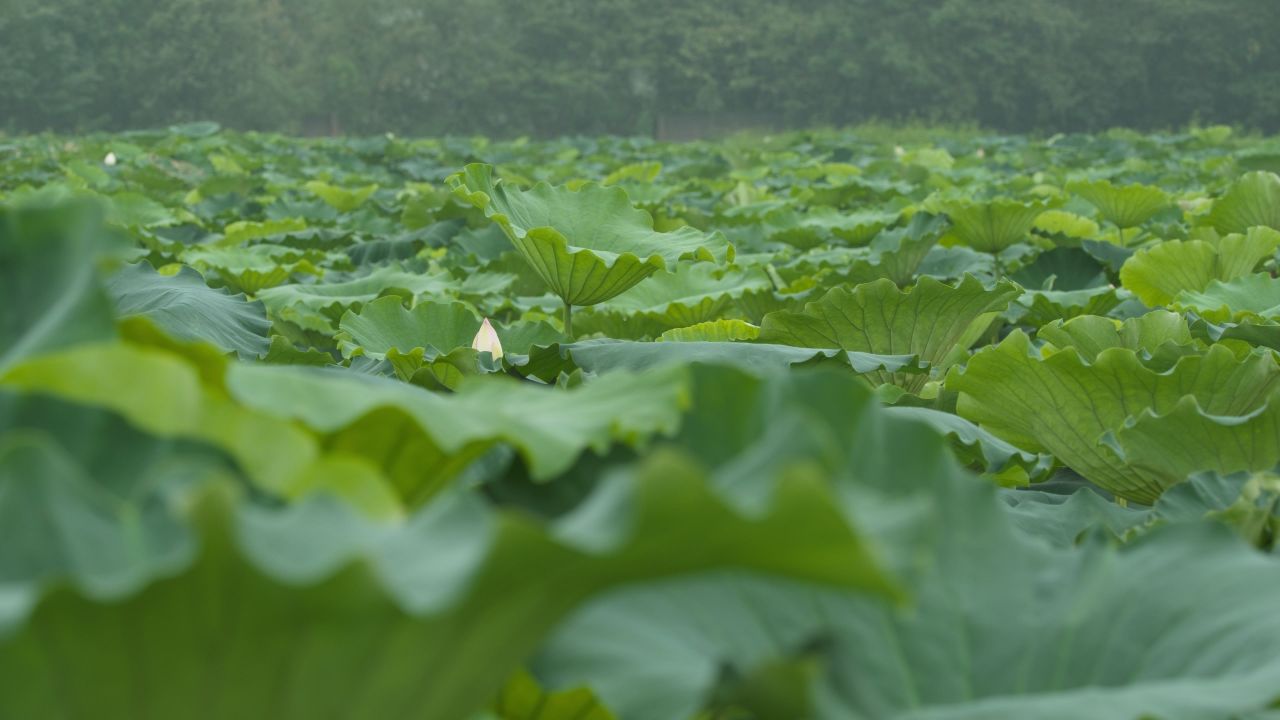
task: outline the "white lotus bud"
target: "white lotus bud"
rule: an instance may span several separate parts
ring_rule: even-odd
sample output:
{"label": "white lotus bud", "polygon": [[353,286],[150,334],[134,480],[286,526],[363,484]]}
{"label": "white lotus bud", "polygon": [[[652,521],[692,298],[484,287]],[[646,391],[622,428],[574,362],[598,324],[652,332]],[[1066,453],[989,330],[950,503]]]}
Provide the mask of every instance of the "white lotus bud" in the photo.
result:
{"label": "white lotus bud", "polygon": [[985,159],[986,155],[985,149],[980,147],[976,150],[975,155],[978,159]]}
{"label": "white lotus bud", "polygon": [[899,145],[900,146],[895,146],[893,151],[895,156],[900,158],[904,156],[906,151],[903,147]]}
{"label": "white lotus bud", "polygon": [[487,318],[485,318],[472,343],[472,348],[480,352],[489,352],[494,360],[502,359],[503,355],[503,350],[498,336]]}
{"label": "white lotus bud", "polygon": [[103,164],[107,166],[115,166],[118,161],[117,157],[114,152],[109,152],[103,160]]}

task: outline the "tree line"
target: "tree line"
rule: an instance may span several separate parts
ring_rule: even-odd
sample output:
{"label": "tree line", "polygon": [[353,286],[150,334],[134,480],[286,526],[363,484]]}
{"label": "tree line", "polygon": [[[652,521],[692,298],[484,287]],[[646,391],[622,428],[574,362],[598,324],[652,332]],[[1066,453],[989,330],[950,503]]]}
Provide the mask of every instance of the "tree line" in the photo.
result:
{"label": "tree line", "polygon": [[791,127],[842,125],[874,120],[974,124],[1000,131],[1086,131],[1118,126],[1152,130],[1198,123],[1227,123],[1269,131],[1280,130],[1280,8],[1275,0],[789,0],[538,0],[0,0],[0,129],[8,132],[118,130],[208,119],[235,128],[307,133],[489,134],[493,135],[650,134],[662,116],[677,114],[755,113]]}

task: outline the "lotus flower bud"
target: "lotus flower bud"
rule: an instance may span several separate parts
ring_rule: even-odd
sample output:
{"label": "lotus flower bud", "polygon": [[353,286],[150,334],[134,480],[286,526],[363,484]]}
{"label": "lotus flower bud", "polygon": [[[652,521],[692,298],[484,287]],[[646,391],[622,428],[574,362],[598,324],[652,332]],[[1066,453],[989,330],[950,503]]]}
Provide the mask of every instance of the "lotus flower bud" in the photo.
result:
{"label": "lotus flower bud", "polygon": [[109,152],[103,160],[103,164],[107,166],[115,166],[118,161],[117,157],[114,152]]}
{"label": "lotus flower bud", "polygon": [[480,352],[489,352],[495,361],[503,357],[503,350],[498,336],[487,318],[485,318],[472,343],[472,348]]}

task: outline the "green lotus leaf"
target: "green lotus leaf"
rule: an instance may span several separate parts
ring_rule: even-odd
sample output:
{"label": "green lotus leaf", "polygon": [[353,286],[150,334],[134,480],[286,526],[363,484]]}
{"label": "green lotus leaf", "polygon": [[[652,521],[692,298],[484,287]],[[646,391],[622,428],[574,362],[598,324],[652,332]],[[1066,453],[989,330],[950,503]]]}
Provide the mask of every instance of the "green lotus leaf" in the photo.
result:
{"label": "green lotus leaf", "polygon": [[829,286],[837,282],[845,282],[856,285],[887,277],[899,286],[912,284],[918,268],[950,226],[945,217],[919,211],[903,226],[878,232],[867,247],[837,247],[812,251],[799,256],[785,267],[786,271],[809,273],[819,277]]}
{"label": "green lotus leaf", "polygon": [[478,207],[503,228],[507,235],[552,290],[567,305],[593,305],[615,297],[659,270],[673,270],[681,260],[692,259],[710,261],[732,259],[733,248],[720,235],[707,235],[688,226],[669,233],[655,232],[650,215],[633,207],[622,189],[588,184],[575,191],[541,184],[530,190],[510,189],[493,179],[491,166],[474,164],[448,179],[458,197]]}
{"label": "green lotus leaf", "polygon": [[1135,249],[1105,240],[1083,240],[1080,247],[1091,257],[1114,273],[1120,271],[1126,261],[1136,253]]}
{"label": "green lotus leaf", "polygon": [[852,246],[865,245],[882,230],[896,221],[899,213],[890,211],[868,210],[855,213],[843,213],[831,208],[822,208],[803,213],[793,210],[784,210],[768,214],[764,220],[768,239],[803,249],[834,243],[844,243]]}
{"label": "green lotus leaf", "polygon": [[1171,204],[1171,198],[1160,188],[1139,184],[1116,186],[1107,180],[1069,182],[1065,190],[1083,198],[1096,208],[1105,220],[1123,230],[1140,226]]}
{"label": "green lotus leaf", "polygon": [[1211,321],[1223,322],[1247,320],[1269,321],[1280,318],[1280,281],[1265,272],[1236,278],[1228,282],[1213,280],[1200,292],[1183,291],[1174,298],[1173,305],[1183,310],[1191,310]]}
{"label": "green lotus leaf", "polygon": [[[742,574],[680,579],[614,593],[573,615],[541,653],[534,667],[551,685],[587,683],[623,718],[639,720],[680,717],[714,703],[729,683],[751,677],[753,670],[786,661],[807,661],[812,668],[807,713],[787,717],[975,720],[996,717],[1123,720],[1142,717],[1194,720],[1204,717],[1249,717],[1276,702],[1280,663],[1263,647],[1259,637],[1280,637],[1280,625],[1267,613],[1265,596],[1280,589],[1269,559],[1253,551],[1227,530],[1207,525],[1161,529],[1131,548],[1092,543],[1080,548],[1051,549],[1021,537],[999,515],[980,514],[992,527],[961,523],[970,533],[955,536],[955,550],[940,550],[930,575],[915,585],[916,605],[906,611],[848,595]],[[660,697],[640,692],[636,685],[665,687]],[[1211,664],[1187,659],[1213,656]],[[1239,607],[1245,597],[1253,612]]]}
{"label": "green lotus leaf", "polygon": [[1256,347],[1265,347],[1280,351],[1280,323],[1258,323],[1246,320],[1235,323],[1216,324],[1192,315],[1189,325],[1194,336],[1208,342],[1217,342],[1235,340],[1241,341]]}
{"label": "green lotus leaf", "polygon": [[616,720],[616,716],[600,703],[590,690],[582,688],[557,692],[548,692],[523,668],[509,679],[493,704],[492,713],[494,720]]}
{"label": "green lotus leaf", "polygon": [[176,214],[157,201],[144,195],[134,192],[123,192],[108,197],[106,220],[110,224],[126,228],[159,227],[178,224],[180,220]]}
{"label": "green lotus leaf", "polygon": [[1056,248],[1037,255],[1034,260],[1011,274],[1010,278],[1028,289],[1063,291],[1075,291],[1108,286],[1107,275],[1104,267],[1082,249],[1074,248]]}
{"label": "green lotus leaf", "polygon": [[102,231],[100,213],[88,203],[70,206],[36,207],[0,207],[0,371],[27,357],[89,341],[103,340],[115,335],[113,311],[96,273],[95,258],[119,244],[115,235]]}
{"label": "green lotus leaf", "polygon": [[1014,468],[1021,468],[1029,480],[1039,480],[1047,476],[1053,465],[1052,458],[1047,455],[1028,452],[1014,446],[959,416],[931,408],[930,407],[887,407],[885,411],[887,416],[917,421],[930,426],[939,433],[948,437],[957,451],[957,457],[963,464],[973,466],[991,474],[999,474]]}
{"label": "green lotus leaf", "polygon": [[1120,306],[1122,299],[1116,288],[1105,286],[1094,288],[1070,291],[1029,291],[1018,298],[1016,306],[1012,306],[1009,315],[1018,323],[1033,327],[1039,327],[1057,321],[1068,320],[1084,316],[1103,316]]}
{"label": "green lotus leaf", "polygon": [[1029,537],[1047,540],[1057,547],[1067,547],[1078,544],[1092,532],[1100,530],[1115,538],[1135,538],[1153,528],[1170,523],[1194,522],[1210,518],[1235,529],[1252,544],[1263,547],[1274,539],[1274,527],[1280,527],[1280,478],[1271,472],[1223,474],[1205,472],[1192,474],[1188,480],[1166,491],[1152,508],[1118,505],[1091,488],[1084,487],[1068,495],[1031,491],[1006,491],[1003,495],[1015,524]]}
{"label": "green lotus leaf", "polygon": [[1192,467],[1226,475],[1235,472],[1269,470],[1280,464],[1280,395],[1273,394],[1261,407],[1241,415],[1223,416],[1206,413],[1195,397],[1184,397],[1170,410],[1161,414],[1147,408],[1116,430],[1110,444],[1130,466],[1141,471],[1171,477]]}
{"label": "green lotus leaf", "polygon": [[656,434],[669,433],[678,425],[688,388],[680,367],[661,368],[644,374],[614,373],[566,391],[500,377],[484,377],[462,385],[456,394],[443,396],[388,379],[329,369],[233,365],[227,375],[227,388],[233,399],[251,410],[283,420],[295,420],[326,437],[326,448],[366,458],[384,471],[406,499],[422,499],[435,493],[475,458],[501,441],[516,448],[536,480],[546,481],[567,470],[588,448],[602,454],[614,443],[643,445]]}
{"label": "green lotus leaf", "polygon": [[0,391],[0,517],[6,528],[6,542],[0,552],[0,584],[18,605],[0,611],[0,636],[6,633],[13,612],[24,613],[37,599],[39,585],[73,573],[84,591],[107,595],[120,593],[165,575],[188,562],[193,549],[180,524],[165,512],[162,495],[211,477],[235,477],[233,466],[224,455],[193,442],[158,439],[132,427],[118,415],[46,397]]}
{"label": "green lotus leaf", "polygon": [[236,291],[256,295],[265,289],[284,284],[296,275],[319,276],[324,274],[323,264],[330,258],[323,251],[299,250],[280,245],[261,244],[248,246],[226,247],[198,247],[187,250],[181,254],[181,260],[207,276],[212,274]]}
{"label": "green lotus leaf", "polygon": [[1120,271],[1121,283],[1148,306],[1155,307],[1167,304],[1184,291],[1197,292],[1205,289],[1213,280],[1230,281],[1253,273],[1259,264],[1275,254],[1280,245],[1280,232],[1269,228],[1253,228],[1243,235],[1228,235],[1215,243],[1201,240],[1163,242],[1137,253],[1126,261]]}
{"label": "green lotus leaf", "polygon": [[[37,519],[65,510],[64,498],[47,496],[52,508],[31,507],[20,521],[22,536],[34,535],[27,564],[1,566],[10,594],[25,602],[5,604],[0,619],[0,715],[11,717],[63,716],[119,720],[151,713],[164,717],[249,717],[269,706],[277,719],[390,717],[453,720],[483,709],[540,639],[575,606],[619,584],[736,566],[855,588],[871,594],[893,594],[894,587],[837,509],[827,487],[807,479],[781,480],[767,509],[748,517],[727,506],[689,462],[661,454],[635,474],[616,477],[598,490],[585,508],[550,526],[522,514],[494,512],[473,495],[448,495],[401,524],[371,524],[340,504],[320,498],[280,510],[234,501],[217,488],[162,509],[199,544],[199,550],[166,566],[163,580],[138,577],[126,586],[87,588],[80,566],[61,571],[67,582],[45,587],[28,579],[31,571],[56,572],[54,548]],[[60,467],[46,463],[20,479],[52,482]],[[120,520],[101,529],[106,537],[127,537],[136,528]],[[78,678],[71,689],[50,682],[54,677]],[[146,679],[148,693],[121,692]],[[148,632],[121,634],[144,620]]]}
{"label": "green lotus leaf", "polygon": [[770,282],[764,271],[757,269],[724,269],[708,263],[679,266],[674,273],[656,273],[649,280],[606,302],[596,305],[574,317],[575,329],[582,334],[601,333],[614,338],[640,339],[657,336],[668,330],[720,319],[733,302],[745,294],[770,288]]}
{"label": "green lotus leaf", "polygon": [[659,341],[674,342],[732,342],[746,340],[753,340],[759,337],[760,331],[758,327],[740,320],[715,320],[685,327],[673,329],[665,332],[658,338]]}
{"label": "green lotus leaf", "polygon": [[1152,504],[1165,489],[1185,480],[1193,471],[1220,470],[1216,455],[1198,456],[1179,469],[1133,467],[1107,440],[1146,409],[1160,416],[1173,411],[1184,398],[1193,398],[1204,413],[1225,418],[1229,427],[1241,428],[1241,420],[1258,410],[1280,386],[1280,368],[1271,354],[1252,354],[1240,359],[1222,345],[1211,346],[1205,354],[1183,357],[1164,373],[1146,367],[1135,351],[1116,347],[1102,350],[1090,364],[1072,348],[1041,357],[1033,351],[1028,336],[1017,330],[998,345],[981,350],[972,357],[964,369],[954,368],[947,377],[946,388],[962,393],[957,406],[959,414],[1023,449],[1049,452],[1081,476],[1112,493],[1143,504]]}
{"label": "green lotus leaf", "polygon": [[674,272],[655,274],[646,282],[593,308],[594,310],[633,313],[670,314],[674,317],[697,317],[696,322],[711,319],[733,299],[744,292],[770,287],[769,280],[764,271],[757,269],[723,269],[710,264],[679,265]]}
{"label": "green lotus leaf", "polygon": [[253,241],[305,231],[308,227],[305,221],[295,218],[286,218],[261,222],[247,221],[237,221],[226,226],[223,231],[223,237],[209,243],[215,247],[233,247],[243,245]]}
{"label": "green lotus leaf", "polygon": [[[483,320],[466,305],[459,302],[422,302],[407,310],[399,297],[384,297],[365,304],[358,313],[350,311],[343,316],[337,337],[347,358],[357,354],[381,360],[393,349],[404,353],[421,347],[429,359],[462,348],[470,349]],[[548,345],[563,339],[558,331],[546,323],[517,322],[510,325],[492,323],[505,353],[526,353],[534,345]]]}
{"label": "green lotus leaf", "polygon": [[1241,234],[1257,227],[1265,227],[1280,231],[1280,176],[1270,172],[1252,172],[1243,176],[1221,197],[1214,203],[1208,217],[1210,223],[1220,234]]}
{"label": "green lotus leaf", "polygon": [[1054,321],[1040,328],[1036,337],[1048,344],[1042,349],[1046,355],[1068,347],[1073,348],[1087,362],[1095,362],[1103,351],[1113,348],[1121,348],[1136,351],[1151,366],[1151,358],[1172,358],[1170,365],[1183,355],[1200,353],[1187,322],[1180,314],[1167,311],[1154,311],[1122,322],[1098,316],[1083,316],[1063,321]]}
{"label": "green lotus leaf", "polygon": [[353,212],[365,203],[379,188],[378,184],[373,184],[358,188],[350,189],[336,186],[320,181],[312,181],[303,185],[306,189],[340,212],[346,213]]}
{"label": "green lotus leaf", "polygon": [[1095,221],[1086,217],[1062,210],[1047,210],[1039,215],[1034,223],[1033,230],[1039,234],[1046,235],[1061,247],[1078,247],[1082,240],[1096,238],[1099,234],[1101,229]]}
{"label": "green lotus leaf", "polygon": [[423,348],[416,348],[405,353],[393,348],[385,354],[385,360],[392,368],[397,378],[430,390],[457,390],[468,378],[484,374],[499,372],[503,369],[502,363],[493,359],[491,355],[479,352],[471,347],[460,347],[445,353],[436,353]]}
{"label": "green lotus leaf", "polygon": [[[1120,503],[1089,486],[1081,487],[1068,494],[1038,490],[1031,488],[1003,489],[1000,496],[1007,504],[1008,515],[1015,526],[1026,538],[1048,543],[1057,548],[1071,548],[1098,534],[1117,539],[1127,537],[1153,522],[1155,517],[1155,509]],[[1159,505],[1195,481],[1194,476],[1189,481],[1168,490],[1156,504]]]}
{"label": "green lotus leaf", "polygon": [[[758,481],[804,468],[830,479],[840,490],[848,511],[863,521],[886,552],[885,565],[909,577],[932,574],[938,551],[966,534],[967,523],[988,520],[997,510],[990,487],[958,472],[941,438],[924,424],[883,411],[853,377],[829,371],[781,373],[761,379],[696,367],[692,414],[675,440],[715,471],[714,480],[748,508],[767,503],[772,488]],[[765,609],[797,608],[782,595],[739,595],[745,579],[740,572],[690,580],[709,591],[698,596],[715,599],[713,604],[669,602],[671,583],[615,592],[587,606],[560,629],[534,660],[533,670],[553,687],[588,685],[622,718],[690,717],[700,710],[729,711],[721,703],[743,701],[748,696],[759,703],[788,705],[781,717],[809,716],[793,703],[806,700],[803,674],[779,685],[777,672],[794,660],[823,659],[819,628],[812,621],[822,613],[811,604],[799,604],[815,616],[773,625],[754,621]],[[677,612],[655,624],[664,607]],[[943,521],[943,514],[957,513],[958,522]],[[888,508],[912,508],[904,512],[883,512]],[[664,688],[660,695],[646,691],[655,686]],[[653,602],[630,602],[640,596]]]}
{"label": "green lotus leaf", "polygon": [[232,295],[209,287],[199,273],[188,267],[181,267],[175,275],[160,275],[145,262],[128,266],[107,279],[106,288],[114,303],[117,314],[123,318],[138,316],[146,317],[172,336],[181,340],[203,340],[227,352],[233,352],[244,358],[257,358],[266,354],[269,344],[267,338],[270,327],[263,304],[259,302],[248,302],[243,295]]}
{"label": "green lotus leaf", "polygon": [[117,413],[136,426],[161,437],[192,439],[217,447],[234,459],[260,488],[278,496],[299,498],[320,490],[351,489],[351,503],[375,515],[394,514],[400,505],[374,466],[342,451],[322,449],[317,439],[292,424],[228,400],[222,379],[227,367],[219,352],[208,345],[217,367],[199,367],[186,358],[163,349],[123,343],[91,343],[18,364],[0,377],[0,389],[42,393]]}
{"label": "green lotus leaf", "polygon": [[[833,348],[883,355],[910,354],[938,369],[954,350],[967,350],[989,326],[997,313],[1005,309],[1022,291],[1015,285],[1004,280],[990,290],[974,277],[967,275],[962,282],[953,287],[924,276],[913,288],[903,292],[887,279],[861,285],[850,291],[836,287],[818,301],[806,304],[803,312],[780,311],[767,315],[761,325],[761,341],[802,347]],[[869,379],[878,384],[890,383],[917,393],[928,380],[928,376],[881,372],[870,374]]]}
{"label": "green lotus leaf", "polygon": [[621,370],[642,371],[657,367],[698,363],[728,366],[756,375],[764,375],[795,366],[828,364],[848,368],[859,374],[874,373],[918,374],[927,371],[913,355],[892,356],[831,349],[817,349],[758,343],[713,341],[641,342],[603,339],[533,349],[526,361],[517,367],[523,374],[551,381],[561,373],[580,369],[589,373],[607,373]]}
{"label": "green lotus leaf", "polygon": [[870,281],[884,277],[901,287],[912,283],[914,276],[924,259],[947,231],[949,224],[945,217],[918,211],[904,226],[890,230],[883,230],[874,237],[869,245],[870,255],[867,261],[871,268],[863,268],[860,264],[841,274],[854,283]]}
{"label": "green lotus leaf", "polygon": [[394,266],[387,266],[359,278],[329,283],[288,284],[263,290],[256,295],[265,305],[273,318],[286,320],[305,329],[328,334],[334,331],[343,315],[349,310],[357,311],[365,304],[381,297],[397,296],[407,300],[426,295],[443,295],[457,286],[457,281],[445,273],[423,274],[411,273]]}
{"label": "green lotus leaf", "polygon": [[[1199,523],[1156,531],[1132,548],[1103,543],[1052,547],[1026,535],[992,490],[941,462],[924,471],[892,473],[880,482],[898,482],[901,502],[921,491],[933,500],[915,507],[932,533],[896,535],[912,547],[905,560],[914,601],[907,607],[745,573],[722,573],[617,590],[586,605],[561,626],[536,656],[532,669],[551,687],[588,685],[622,718],[648,720],[727,710],[720,704],[767,668],[797,662],[813,670],[804,676],[817,687],[798,696],[810,707],[785,717],[845,718],[998,717],[1076,718],[1083,707],[1089,716],[1120,720],[1148,716],[1195,720],[1203,707],[1224,718],[1265,707],[1276,701],[1280,664],[1258,641],[1256,631],[1280,637],[1280,621],[1257,621],[1280,579],[1268,569],[1273,563],[1221,529]],[[917,437],[905,451],[907,425],[850,413],[842,395],[830,401],[846,406],[844,421],[805,424],[772,406],[767,435],[741,434],[737,426],[752,415],[750,403],[736,404],[718,432],[740,447],[777,440],[777,449],[807,444],[811,450],[877,463],[876,455],[907,462],[937,446]],[[820,398],[790,390],[771,394],[811,408],[809,418],[828,409]],[[723,457],[721,476],[745,466],[748,457]],[[860,446],[839,432],[852,425],[873,442]],[[832,472],[839,486],[853,493],[860,480]],[[1239,598],[1257,592],[1255,611],[1239,612]],[[927,521],[939,506],[949,509],[945,523]],[[1206,647],[1219,661],[1195,663]],[[797,696],[787,687],[774,701]],[[1149,598],[1135,608],[1133,596]]]}
{"label": "green lotus leaf", "polygon": [[916,271],[950,226],[945,217],[924,213],[915,213],[909,222],[901,227],[877,233],[868,247],[837,247],[831,250],[811,252],[796,259],[791,265],[801,269],[810,266],[820,269],[828,268],[834,278],[852,284],[872,282],[882,278],[888,278],[900,287],[913,284]]}
{"label": "green lotus leaf", "polygon": [[997,253],[1026,240],[1040,214],[1049,209],[1049,204],[1041,202],[1023,202],[1005,199],[983,202],[960,200],[943,203],[942,208],[953,224],[952,233],[965,245],[981,252]]}

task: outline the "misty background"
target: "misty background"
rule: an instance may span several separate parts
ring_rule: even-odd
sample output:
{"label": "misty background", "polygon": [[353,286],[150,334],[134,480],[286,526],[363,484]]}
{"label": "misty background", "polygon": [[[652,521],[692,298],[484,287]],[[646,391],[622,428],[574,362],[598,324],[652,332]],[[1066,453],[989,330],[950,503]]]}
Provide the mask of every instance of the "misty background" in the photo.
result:
{"label": "misty background", "polygon": [[1271,0],[702,0],[170,0],[0,0],[0,130],[10,132],[122,130],[209,119],[231,128],[306,134],[486,134],[495,136],[589,134],[655,135],[677,139],[743,128],[800,128],[880,120],[972,125],[1003,131],[1086,131],[1120,126],[1148,130],[1219,122],[1272,132],[1280,130],[1280,2]]}

